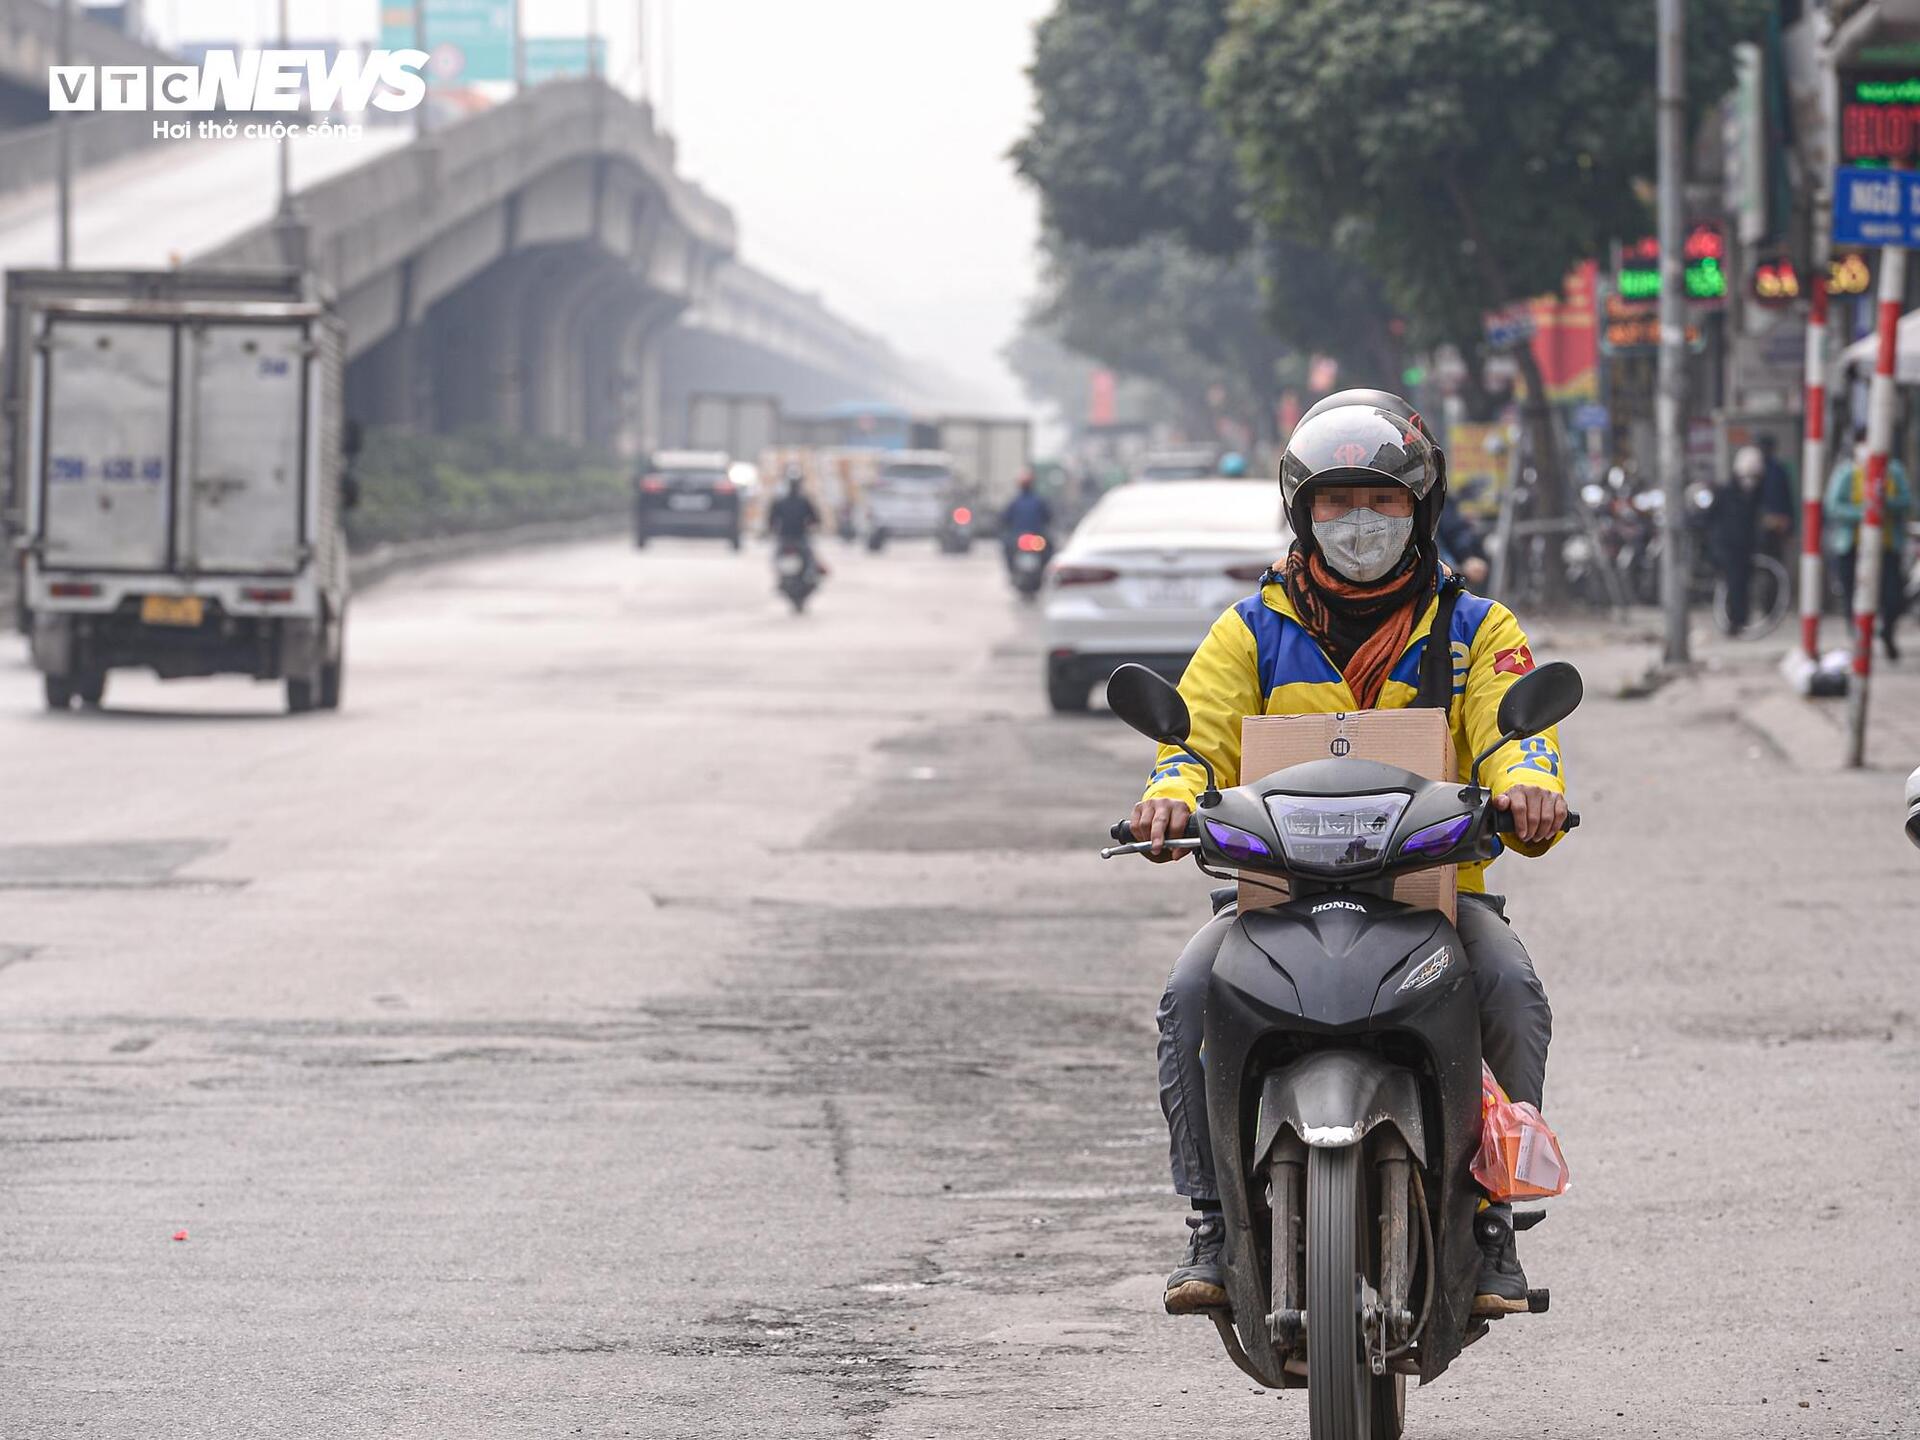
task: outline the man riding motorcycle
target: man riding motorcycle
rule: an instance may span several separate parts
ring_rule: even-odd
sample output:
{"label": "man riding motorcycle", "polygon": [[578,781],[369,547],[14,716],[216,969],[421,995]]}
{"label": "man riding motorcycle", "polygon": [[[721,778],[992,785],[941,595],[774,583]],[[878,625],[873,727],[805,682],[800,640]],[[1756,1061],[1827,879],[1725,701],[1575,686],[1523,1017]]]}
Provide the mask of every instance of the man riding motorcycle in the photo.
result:
{"label": "man riding motorcycle", "polygon": [[[1352,390],[1325,397],[1303,416],[1281,461],[1282,499],[1296,538],[1285,564],[1263,575],[1259,592],[1219,617],[1178,686],[1192,718],[1191,744],[1224,778],[1238,775],[1243,716],[1406,708],[1418,699],[1421,659],[1441,615],[1454,666],[1449,720],[1461,767],[1499,738],[1496,716],[1504,690],[1535,666],[1525,634],[1507,608],[1471,594],[1438,559],[1436,534],[1446,495],[1445,456],[1408,402],[1382,391]],[[1166,1281],[1168,1312],[1189,1313],[1228,1304],[1219,1262],[1225,1235],[1214,1172],[1201,1045],[1209,978],[1236,911],[1229,904],[1193,937],[1173,969],[1158,1011],[1160,1095],[1170,1131],[1173,1183],[1194,1209],[1186,1257]],[[1526,950],[1505,921],[1505,898],[1485,893],[1485,862],[1459,868],[1458,926],[1476,987],[1486,1062],[1512,1099],[1540,1105],[1552,1025],[1547,997]],[[1495,806],[1513,814],[1512,849],[1539,856],[1556,841],[1567,812],[1557,734],[1551,730],[1497,751],[1486,767]],[[1155,860],[1179,859],[1163,842],[1183,835],[1205,781],[1202,768],[1170,746],[1163,747],[1131,824],[1136,840],[1155,842]],[[1523,1302],[1528,1286],[1516,1254],[1510,1206],[1489,1205],[1474,1225],[1483,1259],[1476,1292]]]}
{"label": "man riding motorcycle", "polygon": [[1034,472],[1027,468],[1019,473],[1016,492],[1004,510],[1001,519],[1001,537],[1005,561],[1010,571],[1015,563],[1019,537],[1024,534],[1037,534],[1050,539],[1053,516],[1048,501],[1036,492]]}
{"label": "man riding motorcycle", "polygon": [[812,564],[818,563],[812,552],[811,535],[821,524],[820,512],[804,491],[804,474],[798,465],[791,465],[785,470],[783,494],[768,508],[768,528],[779,548],[797,550]]}

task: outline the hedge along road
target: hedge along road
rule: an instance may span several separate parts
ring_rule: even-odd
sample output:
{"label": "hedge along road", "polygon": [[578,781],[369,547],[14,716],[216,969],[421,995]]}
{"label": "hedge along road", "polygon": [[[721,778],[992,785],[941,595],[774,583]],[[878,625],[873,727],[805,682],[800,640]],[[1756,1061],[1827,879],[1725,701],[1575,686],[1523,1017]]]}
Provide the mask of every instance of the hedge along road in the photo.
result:
{"label": "hedge along road", "polygon": [[[106,714],[46,716],[18,654],[0,673],[0,786],[12,824],[0,861],[8,919],[0,961],[0,1434],[521,1435],[1306,1435],[1302,1397],[1254,1394],[1202,1325],[1158,1315],[1158,1289],[1185,1231],[1165,1184],[1151,1017],[1167,964],[1201,911],[1199,877],[1092,857],[1146,767],[1141,743],[1105,716],[1058,720],[1043,711],[1038,638],[984,547],[968,559],[827,551],[836,571],[805,618],[785,614],[761,549],[599,542],[469,560],[395,578],[358,603],[346,710],[287,720],[271,687],[115,677]],[[1914,860],[1890,824],[1868,825],[1873,779],[1819,773],[1750,738],[1707,688],[1631,705],[1604,696],[1645,651],[1538,636],[1535,653],[1571,655],[1593,682],[1566,741],[1584,829],[1547,861],[1498,869],[1551,989],[1559,1025],[1547,1095],[1576,1183],[1525,1251],[1552,1314],[1513,1321],[1412,1402],[1414,1434],[1691,1435],[1902,1434],[1918,1382],[1904,1283],[1915,1262]]]}

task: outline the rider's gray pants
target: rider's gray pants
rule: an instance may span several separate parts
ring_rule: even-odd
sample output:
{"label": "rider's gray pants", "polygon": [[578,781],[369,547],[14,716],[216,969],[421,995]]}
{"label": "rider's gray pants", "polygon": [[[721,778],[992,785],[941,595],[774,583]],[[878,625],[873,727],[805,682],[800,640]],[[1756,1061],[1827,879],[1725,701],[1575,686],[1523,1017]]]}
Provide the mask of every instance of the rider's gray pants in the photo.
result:
{"label": "rider's gray pants", "polygon": [[[1463,942],[1479,1002],[1483,1050],[1488,1064],[1512,1100],[1541,1104],[1552,1017],[1547,997],[1526,949],[1505,920],[1503,897],[1463,893],[1459,898],[1457,928]],[[1193,937],[1174,966],[1160,1004],[1158,1057],[1161,1104],[1170,1130],[1172,1175],[1177,1193],[1202,1200],[1218,1199],[1207,1114],[1202,1044],[1207,995],[1213,963],[1237,913],[1231,905],[1219,913]]]}

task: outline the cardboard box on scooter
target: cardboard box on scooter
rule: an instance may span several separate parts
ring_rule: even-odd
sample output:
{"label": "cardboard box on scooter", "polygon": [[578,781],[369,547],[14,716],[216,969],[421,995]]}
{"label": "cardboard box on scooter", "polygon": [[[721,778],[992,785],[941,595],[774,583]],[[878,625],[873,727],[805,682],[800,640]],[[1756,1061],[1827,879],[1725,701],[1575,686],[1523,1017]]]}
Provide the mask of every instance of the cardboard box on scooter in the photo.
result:
{"label": "cardboard box on scooter", "polygon": [[[1245,717],[1242,727],[1241,785],[1288,767],[1326,758],[1360,758],[1396,766],[1425,777],[1450,780],[1456,777],[1456,759],[1446,711],[1430,708]],[[1447,865],[1397,878],[1393,898],[1409,906],[1441,910],[1451,922],[1456,918],[1457,866]],[[1286,881],[1241,879],[1238,902],[1242,912],[1287,902]]]}

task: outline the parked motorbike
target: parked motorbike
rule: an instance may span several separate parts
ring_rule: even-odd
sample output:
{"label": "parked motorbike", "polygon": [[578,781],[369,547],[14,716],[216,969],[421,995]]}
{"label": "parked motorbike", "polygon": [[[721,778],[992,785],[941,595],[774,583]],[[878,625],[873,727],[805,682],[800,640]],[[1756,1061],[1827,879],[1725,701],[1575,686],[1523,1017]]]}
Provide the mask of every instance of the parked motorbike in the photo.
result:
{"label": "parked motorbike", "polygon": [[[1536,735],[1573,713],[1583,694],[1578,671],[1555,661],[1512,684],[1497,712],[1502,741],[1474,759],[1468,784],[1427,779],[1390,765],[1352,758],[1313,761],[1222,792],[1207,761],[1187,748],[1191,721],[1179,691],[1142,665],[1120,666],[1107,685],[1111,710],[1150,739],[1183,749],[1207,771],[1208,787],[1176,848],[1192,850],[1206,874],[1232,879],[1234,872],[1285,876],[1290,902],[1239,916],[1214,965],[1205,1022],[1207,1104],[1227,1238],[1223,1260],[1231,1309],[1210,1313],[1230,1358],[1264,1387],[1306,1389],[1313,1440],[1398,1440],[1404,1423],[1406,1376],[1435,1380],[1465,1347],[1486,1336],[1495,1314],[1474,1309],[1480,1254],[1472,1229],[1481,1195],[1469,1172],[1481,1132],[1481,1049],[1477,1002],[1459,934],[1441,912],[1413,909],[1391,899],[1395,877],[1415,870],[1488,858],[1511,821],[1479,783],[1481,767],[1500,745]],[[1148,852],[1146,841],[1103,849],[1102,858]],[[1529,1291],[1526,1312],[1546,1311],[1549,1293]],[[1514,1217],[1523,1230],[1542,1216],[1536,1210]],[[1130,821],[1111,831],[1130,842]]]}
{"label": "parked motorbike", "polygon": [[1051,543],[1049,537],[1036,533],[1022,533],[1016,537],[1009,558],[1010,577],[1016,591],[1024,602],[1032,602],[1040,590],[1044,577],[1047,562],[1051,554]]}
{"label": "parked motorbike", "polygon": [[796,615],[803,611],[809,597],[819,586],[821,579],[820,568],[810,548],[793,542],[781,542],[776,545],[774,564],[779,588],[791,604]]}

